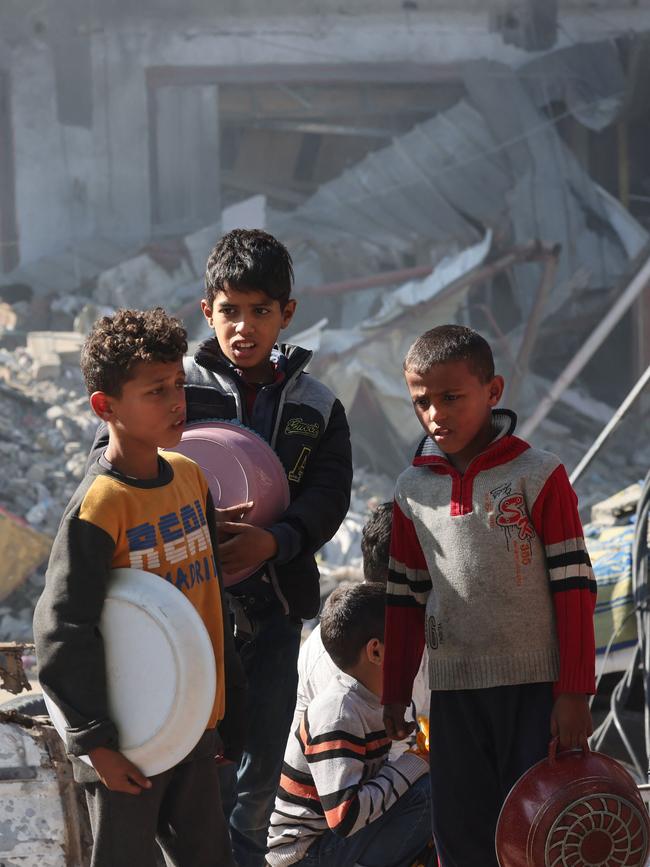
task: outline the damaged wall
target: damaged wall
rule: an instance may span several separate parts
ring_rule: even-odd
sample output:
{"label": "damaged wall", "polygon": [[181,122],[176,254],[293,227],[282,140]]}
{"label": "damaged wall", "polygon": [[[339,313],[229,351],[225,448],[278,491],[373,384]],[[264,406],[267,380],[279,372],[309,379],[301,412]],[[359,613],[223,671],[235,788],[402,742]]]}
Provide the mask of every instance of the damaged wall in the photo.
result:
{"label": "damaged wall", "polygon": [[27,46],[22,44],[0,54],[0,68],[6,67],[11,89],[11,107],[10,128],[13,147],[15,217],[21,262],[58,249],[71,241],[91,236],[95,230],[91,204],[94,175],[97,169],[93,153],[93,135],[91,130],[60,125],[57,118],[57,99],[50,49],[44,41],[34,37]]}
{"label": "damaged wall", "polygon": [[[267,15],[280,15],[297,14],[318,17],[341,14],[351,15],[378,12],[393,12],[400,4],[392,0],[350,0],[346,3],[336,0],[264,0],[264,10]],[[182,13],[209,14],[216,12],[226,15],[259,16],[261,0],[194,0],[185,0]],[[437,12],[443,10],[466,10],[483,12],[492,5],[499,4],[503,0],[412,0],[410,5],[402,4],[404,9],[414,12]],[[649,0],[558,0],[560,9],[608,8],[613,9],[624,9],[650,5]],[[141,9],[172,17],[181,14],[176,0],[142,0],[138,5]],[[105,0],[104,6],[119,15],[133,12],[130,0]],[[514,5],[531,4],[531,0],[508,0]],[[538,0],[532,0],[533,5]]]}
{"label": "damaged wall", "polygon": [[[448,303],[428,306],[435,291],[531,242],[561,242],[562,254],[532,354],[523,366],[530,372],[512,405],[527,415],[615,296],[648,235],[626,210],[636,195],[649,201],[650,167],[643,129],[630,139],[635,159],[649,171],[616,176],[626,125],[635,114],[649,124],[644,34],[650,33],[650,2],[559,2],[560,22],[552,52],[526,52],[492,25],[484,0],[348,3],[271,0],[258,17],[259,0],[188,0],[180,17],[178,0],[138,3],[110,0],[89,20],[82,0],[65,0],[65,8],[40,0],[6,0],[0,11],[0,72],[11,103],[0,176],[9,141],[15,149],[15,208],[23,266],[0,305],[0,403],[0,462],[5,467],[4,505],[49,537],[82,469],[94,426],[74,358],[65,361],[56,350],[63,334],[42,335],[40,350],[31,331],[85,331],[104,306],[164,304],[184,317],[193,338],[201,337],[198,291],[207,251],[224,228],[262,225],[285,239],[294,257],[299,302],[293,333],[309,326],[319,348],[311,370],[338,391],[349,412],[357,461],[353,510],[364,512],[371,492],[389,498],[393,478],[408,459],[420,432],[401,377],[401,360],[410,341],[433,322],[456,321],[475,325],[494,342],[501,371],[513,371],[540,284],[539,259],[484,277]],[[622,352],[612,366],[609,346],[600,360],[616,372],[615,388],[604,397],[587,377],[566,391],[536,436],[573,466],[611,413],[631,366]],[[621,478],[647,468],[649,451],[630,419],[626,450],[607,455],[606,472],[594,467],[595,488],[609,493]],[[28,635],[34,599],[43,583],[42,568],[26,579],[0,608],[0,634]],[[367,280],[380,273],[385,280],[352,292],[352,277]],[[498,0],[499,9],[524,8],[527,0]],[[257,193],[246,223],[244,197]],[[83,77],[76,102],[75,69]],[[633,35],[622,51],[621,32]],[[329,174],[316,164],[329,157]],[[352,146],[333,148],[333,137]]]}
{"label": "damaged wall", "polygon": [[[251,24],[246,15],[259,9],[259,3],[223,3],[209,16],[214,4],[196,3],[180,22],[164,13],[179,8],[170,2],[139,6],[137,14],[115,15],[123,8],[115,3],[92,19],[69,14],[62,30],[60,6],[10,3],[0,12],[0,70],[9,76],[15,169],[15,212],[22,263],[95,235],[121,240],[146,239],[152,234],[178,231],[173,219],[155,212],[156,182],[170,176],[166,169],[156,174],[154,162],[177,166],[179,188],[190,192],[181,209],[180,229],[187,230],[218,217],[218,195],[208,196],[199,181],[208,171],[192,171],[196,154],[214,141],[214,165],[218,159],[218,86],[225,81],[265,82],[274,76],[280,83],[319,79],[399,81],[453,78],[460,63],[481,57],[517,67],[531,55],[504,42],[500,34],[491,31],[486,8],[474,2],[448,4],[421,0],[401,9],[387,3],[354,3],[349,10],[338,3],[264,5],[265,15]],[[180,82],[169,89],[183,90],[184,115],[178,117],[183,148],[160,157],[152,147],[152,98],[148,73],[160,69],[206,71],[202,94],[192,93]],[[630,5],[616,2],[604,18],[593,14],[592,4],[561,4],[562,24],[556,45],[570,45],[577,40],[650,29],[650,14],[646,3]],[[79,103],[57,91],[73,78],[65,61],[66,46],[74,57],[90,58],[90,73],[81,76]],[[201,136],[198,125],[211,104],[215,115]]]}

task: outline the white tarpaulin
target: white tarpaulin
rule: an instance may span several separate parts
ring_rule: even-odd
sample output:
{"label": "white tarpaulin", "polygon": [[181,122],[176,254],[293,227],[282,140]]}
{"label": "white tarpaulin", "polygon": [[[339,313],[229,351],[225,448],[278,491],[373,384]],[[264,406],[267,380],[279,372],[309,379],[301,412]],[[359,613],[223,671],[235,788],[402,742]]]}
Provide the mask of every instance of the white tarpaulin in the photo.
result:
{"label": "white tarpaulin", "polygon": [[[490,250],[492,242],[492,232],[488,231],[481,242],[458,253],[444,257],[430,275],[421,280],[411,281],[394,291],[384,295],[382,307],[377,314],[363,323],[364,330],[380,327],[390,322],[410,308],[427,301],[432,301],[441,290],[483,263]],[[454,297],[442,302],[442,307],[450,312],[457,310],[459,305],[458,297]],[[435,312],[445,319],[443,309],[439,308]]]}
{"label": "white tarpaulin", "polygon": [[[360,387],[365,383],[375,395],[396,436],[406,448],[417,439],[419,426],[412,411],[401,373],[404,356],[413,340],[428,328],[440,324],[457,321],[458,311],[465,299],[469,286],[435,304],[435,297],[446,287],[482,264],[490,251],[492,237],[489,231],[481,242],[444,258],[428,276],[421,280],[411,281],[388,293],[382,293],[383,304],[379,312],[353,329],[328,329],[326,318],[303,332],[292,336],[290,341],[317,351],[319,360],[324,361],[323,367],[319,367],[319,375],[336,393],[346,407],[352,407]],[[401,314],[428,302],[425,312],[403,318],[391,326]]]}

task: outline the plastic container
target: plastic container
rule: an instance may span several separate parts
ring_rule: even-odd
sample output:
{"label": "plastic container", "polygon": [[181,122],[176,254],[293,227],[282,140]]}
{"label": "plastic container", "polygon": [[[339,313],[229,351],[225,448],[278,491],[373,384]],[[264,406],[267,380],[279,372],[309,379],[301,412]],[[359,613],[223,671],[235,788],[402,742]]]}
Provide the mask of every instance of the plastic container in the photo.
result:
{"label": "plastic container", "polygon": [[[177,764],[193,749],[204,732],[212,711],[216,688],[216,665],[211,640],[198,612],[182,592],[159,576],[138,569],[115,569],[111,574],[100,624],[105,650],[108,699],[110,717],[118,728],[120,751],[147,776],[158,774]],[[44,694],[49,715],[60,736],[65,739],[66,720],[58,707]]]}
{"label": "plastic container", "polygon": [[511,790],[500,813],[496,833],[496,848],[500,867],[646,867],[649,853],[650,821],[643,802],[632,778],[613,758],[587,749],[558,752],[557,741],[551,741],[548,758],[540,761],[521,777]]}
{"label": "plastic container", "polygon": [[[283,514],[290,502],[289,487],[285,471],[279,459],[273,450],[258,434],[235,421],[211,421],[191,424],[186,427],[180,443],[172,451],[180,452],[195,461],[205,474],[216,508],[226,508],[251,501],[255,504],[243,519],[247,523],[262,527],[272,524]],[[251,575],[259,564],[234,574],[224,573],[224,586],[233,586]]]}

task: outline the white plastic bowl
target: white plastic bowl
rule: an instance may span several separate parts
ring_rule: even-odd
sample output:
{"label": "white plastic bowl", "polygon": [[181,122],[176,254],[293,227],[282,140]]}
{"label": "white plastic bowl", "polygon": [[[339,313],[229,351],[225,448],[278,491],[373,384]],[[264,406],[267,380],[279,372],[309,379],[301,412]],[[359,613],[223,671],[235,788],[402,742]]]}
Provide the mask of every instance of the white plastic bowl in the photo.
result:
{"label": "white plastic bowl", "polygon": [[[103,638],[105,649],[109,714],[118,729],[120,751],[147,776],[158,774],[174,766],[189,754],[204,732],[212,711],[216,689],[216,668],[213,647],[207,630],[197,611],[183,593],[160,576],[137,569],[123,568],[112,571],[99,627]],[[67,723],[60,709],[45,695],[46,704],[54,726],[64,740]],[[90,764],[88,757],[82,759]]]}

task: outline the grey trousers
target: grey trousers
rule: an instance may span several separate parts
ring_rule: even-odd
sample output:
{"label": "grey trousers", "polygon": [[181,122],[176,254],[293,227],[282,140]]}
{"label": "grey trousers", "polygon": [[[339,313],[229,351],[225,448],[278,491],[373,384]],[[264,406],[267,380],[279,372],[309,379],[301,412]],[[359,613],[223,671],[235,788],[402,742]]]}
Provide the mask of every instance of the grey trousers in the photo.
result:
{"label": "grey trousers", "polygon": [[160,863],[161,850],[167,867],[236,867],[232,854],[228,826],[223,816],[217,764],[214,758],[221,743],[215,729],[205,733],[193,751],[180,763],[164,773],[151,777],[152,788],[135,795],[110,791],[101,783],[84,784],[93,838],[92,867],[157,867]]}

